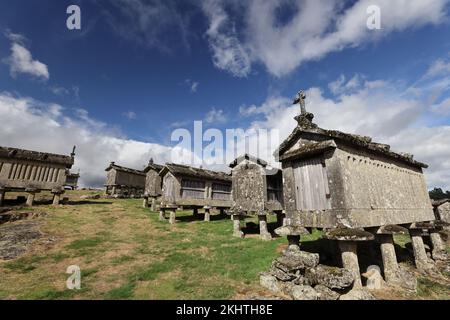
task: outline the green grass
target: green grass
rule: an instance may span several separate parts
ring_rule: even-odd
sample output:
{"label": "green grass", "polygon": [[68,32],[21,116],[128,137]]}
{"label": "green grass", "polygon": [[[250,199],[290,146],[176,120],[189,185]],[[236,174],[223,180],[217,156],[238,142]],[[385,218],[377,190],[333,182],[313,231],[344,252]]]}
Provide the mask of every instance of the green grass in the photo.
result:
{"label": "green grass", "polygon": [[[260,240],[257,234],[250,235],[243,239],[232,238],[232,223],[229,218],[207,222],[199,220],[187,221],[193,214],[189,211],[177,211],[179,221],[173,226],[166,221],[159,221],[158,213],[142,208],[142,199],[100,200],[87,204],[61,207],[41,206],[36,208],[49,213],[42,221],[41,228],[46,235],[56,235],[58,240],[50,246],[35,250],[39,253],[26,254],[21,258],[8,262],[0,262],[0,299],[191,299],[231,299],[241,290],[259,290],[259,273],[268,269],[287,241],[282,237],[267,242]],[[82,273],[82,290],[65,290],[65,284],[68,276],[65,272],[68,265],[79,265]],[[419,297],[430,295],[441,297],[448,293],[448,289],[437,283],[419,282]],[[301,240],[305,247],[319,250],[321,233],[315,229],[311,235],[303,236]],[[410,241],[409,237],[396,237],[396,242],[402,247]],[[70,194],[71,201],[76,201],[81,192]],[[257,223],[257,218],[249,218],[245,221]],[[272,215],[267,222],[271,223],[277,220]]]}

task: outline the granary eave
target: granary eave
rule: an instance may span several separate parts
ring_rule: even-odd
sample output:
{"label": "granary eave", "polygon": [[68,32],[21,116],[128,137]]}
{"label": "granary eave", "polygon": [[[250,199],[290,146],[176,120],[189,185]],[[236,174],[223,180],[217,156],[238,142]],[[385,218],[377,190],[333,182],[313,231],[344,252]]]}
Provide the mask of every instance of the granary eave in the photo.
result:
{"label": "granary eave", "polygon": [[230,168],[234,168],[235,167],[244,161],[247,160],[251,161],[260,165],[264,167],[265,167],[269,164],[267,162],[259,158],[253,156],[246,153],[246,154],[243,155],[237,158],[232,162],[229,165]]}
{"label": "granary eave", "polygon": [[231,182],[232,179],[230,175],[223,172],[218,172],[210,170],[199,168],[192,167],[184,165],[175,164],[171,163],[172,164],[166,164],[160,172],[160,176],[164,176],[167,172],[171,172],[175,176],[179,177],[180,176],[186,176],[215,181],[222,181]]}
{"label": "granary eave", "polygon": [[65,167],[70,169],[74,163],[74,158],[70,156],[48,153],[27,150],[14,148],[4,147],[0,147],[0,158],[6,158],[17,159],[29,161],[36,161],[45,163],[60,164],[65,166]]}
{"label": "granary eave", "polygon": [[292,151],[287,152],[280,156],[280,161],[289,160],[287,159],[303,158],[312,156],[323,153],[328,150],[337,148],[337,146],[333,139],[325,141],[309,144]]}
{"label": "granary eave", "polygon": [[273,155],[277,158],[282,159],[284,155],[287,151],[303,134],[307,133],[333,139],[337,144],[341,143],[368,150],[376,154],[380,154],[385,156],[416,167],[423,168],[428,168],[428,165],[417,161],[410,155],[405,155],[397,153],[391,151],[389,145],[372,142],[371,137],[345,133],[334,130],[326,130],[318,127],[305,129],[299,126],[297,126],[291,134],[280,146]]}

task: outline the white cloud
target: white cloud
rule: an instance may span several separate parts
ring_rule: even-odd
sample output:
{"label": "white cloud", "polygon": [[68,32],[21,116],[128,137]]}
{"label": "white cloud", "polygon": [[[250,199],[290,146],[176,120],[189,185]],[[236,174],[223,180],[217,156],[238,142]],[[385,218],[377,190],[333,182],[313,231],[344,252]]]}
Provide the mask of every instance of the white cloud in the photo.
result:
{"label": "white cloud", "polygon": [[448,75],[450,74],[450,60],[441,59],[437,59],[428,69],[424,77],[425,78],[433,78],[437,76]]}
{"label": "white cloud", "polygon": [[123,114],[124,118],[125,117],[129,120],[135,120],[137,118],[137,114],[133,111],[128,111],[124,113]]}
{"label": "white cloud", "polygon": [[192,93],[196,93],[198,89],[199,85],[199,82],[198,82],[190,79],[186,79],[184,82],[189,88]]}
{"label": "white cloud", "polygon": [[225,115],[223,110],[221,109],[212,108],[206,115],[204,121],[209,124],[216,123],[223,123],[227,122],[227,116]]}
{"label": "white cloud", "polygon": [[[346,6],[343,2],[326,0],[268,1],[252,0],[241,6],[224,6],[228,1],[205,1],[204,11],[211,21],[207,34],[210,38],[210,44],[213,49],[215,63],[218,68],[227,70],[234,74],[236,70],[245,70],[242,75],[247,75],[251,68],[251,63],[261,62],[271,74],[278,76],[286,75],[305,62],[319,59],[330,53],[353,47],[357,47],[396,31],[402,31],[430,24],[437,24],[443,22],[449,0],[418,0],[402,1],[378,0],[374,4],[372,0],[360,0]],[[366,10],[368,6],[377,4],[381,9],[381,30],[369,30],[366,24],[368,16]],[[234,10],[234,15],[245,17],[238,31],[235,25],[228,20],[232,13],[227,12],[225,8],[229,11]],[[277,21],[278,12],[283,8],[292,12],[290,21]]]}
{"label": "white cloud", "polygon": [[34,60],[30,51],[25,47],[24,43],[27,39],[25,37],[19,34],[15,34],[8,31],[7,30],[6,37],[11,40],[11,56],[5,59],[4,58],[4,62],[9,65],[10,69],[10,75],[14,78],[20,74],[27,74],[33,76],[37,78],[41,78],[45,80],[48,80],[50,76],[47,65],[37,60]]}
{"label": "white cloud", "polygon": [[234,24],[230,20],[228,15],[222,6],[221,1],[217,0],[207,0],[203,2],[203,9],[210,22],[209,27],[206,33],[208,37],[213,56],[213,63],[217,68],[230,72],[233,76],[240,77],[245,77],[251,72],[251,63],[248,50],[246,50],[238,39]]}
{"label": "white cloud", "polygon": [[58,105],[45,103],[29,98],[17,97],[7,93],[0,93],[0,117],[2,121],[0,128],[0,145],[63,154],[69,154],[73,145],[78,146],[73,171],[81,168],[81,184],[85,186],[95,186],[100,187],[104,184],[106,175],[104,170],[110,162],[114,161],[119,164],[141,170],[152,156],[158,164],[170,161],[172,148],[154,143],[147,143],[124,138],[108,129],[107,125],[91,118],[86,110],[82,109],[75,110],[75,114],[70,117],[66,115],[70,110]]}

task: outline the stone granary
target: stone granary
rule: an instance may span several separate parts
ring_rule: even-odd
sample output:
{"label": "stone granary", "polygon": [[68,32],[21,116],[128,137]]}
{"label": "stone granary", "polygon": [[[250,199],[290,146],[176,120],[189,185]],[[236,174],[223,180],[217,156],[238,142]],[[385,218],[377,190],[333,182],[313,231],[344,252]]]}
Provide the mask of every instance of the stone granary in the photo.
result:
{"label": "stone granary", "polygon": [[450,199],[443,199],[441,200],[432,200],[432,203],[434,210],[436,220],[445,221],[443,222],[450,223]]}
{"label": "stone granary", "polygon": [[204,221],[210,221],[210,210],[214,208],[220,210],[222,215],[225,209],[230,208],[232,203],[231,198],[231,190],[232,184],[231,179],[231,175],[224,173],[171,163],[164,166],[160,173],[162,180],[162,195],[160,213],[160,220],[165,220],[165,211],[170,211],[170,224],[176,223],[176,212],[177,208],[193,208],[194,216],[198,216],[198,209],[204,208],[205,212]]}
{"label": "stone granary", "polygon": [[162,170],[163,166],[158,164],[153,163],[155,162],[151,158],[147,166],[144,170],[144,172],[146,175],[145,185],[144,200],[143,206],[146,208],[148,207],[149,199],[151,199],[151,210],[156,212],[156,201],[157,197],[161,196],[162,182],[159,172]]}
{"label": "stone granary", "polygon": [[258,216],[261,238],[269,241],[272,237],[267,228],[267,214],[273,213],[277,214],[277,220],[280,225],[283,221],[282,212],[283,208],[282,175],[282,170],[274,168],[268,168],[266,162],[262,160],[246,154],[233,161],[230,165],[232,169],[232,195],[233,203],[230,212],[232,216],[234,226],[233,231],[234,236],[239,237],[243,237],[244,235],[240,227],[240,221],[244,216],[253,214]]}
{"label": "stone granary", "polygon": [[80,176],[80,174],[78,173],[69,173],[66,177],[66,182],[64,186],[69,189],[74,190],[76,190],[78,187],[78,180]]}
{"label": "stone granary", "polygon": [[[287,226],[325,229],[328,238],[339,244],[343,266],[355,274],[355,287],[361,286],[361,282],[356,245],[360,242],[376,240],[380,243],[385,277],[388,282],[402,282],[393,244],[393,234],[408,230],[411,235],[417,269],[430,269],[434,264],[427,257],[422,237],[424,228],[432,233],[436,233],[432,223],[427,223],[435,219],[429,198],[423,171],[428,166],[417,161],[409,154],[391,152],[389,145],[376,143],[369,137],[322,129],[313,122],[314,115],[305,111],[305,94],[301,91],[294,103],[300,103],[301,114],[294,118],[299,124],[274,154],[282,164],[284,202]],[[432,245],[439,247],[438,237],[434,237],[436,241]]]}
{"label": "stone granary", "polygon": [[64,193],[64,186],[66,182],[66,175],[74,163],[75,146],[70,156],[32,151],[14,148],[0,147],[0,205],[2,205],[6,192],[11,191],[28,192],[27,206],[32,206],[35,198],[35,194],[44,191],[49,191],[53,193],[53,204],[58,205],[62,194]]}
{"label": "stone granary", "polygon": [[144,194],[146,175],[143,171],[137,170],[116,165],[113,161],[105,170],[107,173],[107,180],[105,186],[105,193],[110,196],[117,197],[140,197]]}

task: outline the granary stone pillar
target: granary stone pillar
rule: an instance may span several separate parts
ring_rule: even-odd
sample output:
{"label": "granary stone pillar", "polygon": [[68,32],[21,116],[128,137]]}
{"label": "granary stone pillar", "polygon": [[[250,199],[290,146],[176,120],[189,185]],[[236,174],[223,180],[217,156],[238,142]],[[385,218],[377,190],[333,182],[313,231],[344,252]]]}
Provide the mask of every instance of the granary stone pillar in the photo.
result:
{"label": "granary stone pillar", "polygon": [[341,254],[341,259],[343,267],[349,270],[353,273],[354,277],[354,288],[361,288],[362,286],[361,277],[357,253],[357,242],[374,240],[374,235],[362,229],[344,228],[338,228],[336,229],[329,230],[325,233],[325,237],[330,240],[336,240],[338,244]]}
{"label": "granary stone pillar", "polygon": [[33,206],[35,198],[35,194],[38,193],[38,190],[34,189],[27,189],[24,191],[28,193],[27,202],[26,200],[26,205],[31,207],[32,206]]}
{"label": "granary stone pillar", "polygon": [[288,246],[287,250],[290,251],[300,251],[300,244],[301,234],[308,234],[308,232],[304,227],[298,226],[284,225],[284,226],[277,228],[275,231],[276,234],[283,237],[286,236],[288,241]]}
{"label": "granary stone pillar", "polygon": [[143,201],[143,208],[148,208],[148,197],[146,196],[144,196]]}
{"label": "granary stone pillar", "polygon": [[239,215],[232,215],[233,223],[233,236],[235,237],[242,238],[244,237],[244,233],[241,230],[241,223],[240,225],[241,216]]}
{"label": "granary stone pillar", "polygon": [[260,236],[262,240],[271,240],[272,238],[272,237],[268,230],[267,225],[267,215],[263,214],[259,215],[258,216],[259,225],[260,231]]}
{"label": "granary stone pillar", "polygon": [[210,210],[211,208],[207,206],[204,207],[205,212],[204,219],[205,222],[209,222],[210,220]]}
{"label": "granary stone pillar", "polygon": [[152,197],[151,204],[151,211],[154,212],[156,211],[156,198],[154,197]]}
{"label": "granary stone pillar", "polygon": [[116,193],[116,186],[113,186],[112,189],[111,194],[113,197]]}
{"label": "granary stone pillar", "polygon": [[64,190],[60,189],[54,189],[51,191],[53,195],[53,205],[56,206],[60,204],[61,196],[64,192]]}
{"label": "granary stone pillar", "polygon": [[166,217],[165,216],[165,210],[161,208],[159,212],[159,220],[161,221],[165,221]]}
{"label": "granary stone pillar", "polygon": [[383,263],[384,273],[385,279],[387,283],[396,283],[398,279],[399,267],[397,260],[393,239],[393,236],[390,234],[380,234],[376,236],[380,244],[380,246]]}
{"label": "granary stone pillar", "polygon": [[342,262],[343,267],[349,270],[353,273],[354,277],[354,283],[353,287],[358,288],[362,287],[362,285],[359,264],[357,254],[357,243],[352,241],[339,241],[338,244],[341,252],[341,256]]}
{"label": "granary stone pillar", "polygon": [[433,268],[432,264],[429,260],[427,256],[424,244],[422,237],[422,230],[420,229],[409,229],[409,231],[411,238],[414,255],[416,267],[421,271],[425,271]]}
{"label": "granary stone pillar", "polygon": [[6,192],[5,189],[1,188],[0,189],[0,206],[2,206],[4,201]]}
{"label": "granary stone pillar", "polygon": [[445,261],[447,258],[446,248],[442,240],[441,236],[436,228],[429,230],[430,238],[432,245],[432,257],[435,261],[437,260],[441,260]]}
{"label": "granary stone pillar", "polygon": [[176,222],[176,213],[177,209],[175,208],[171,209],[170,208],[170,212],[169,223],[171,224],[175,224]]}

